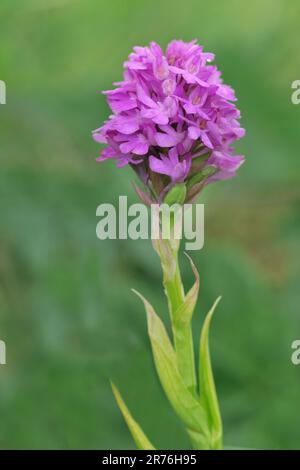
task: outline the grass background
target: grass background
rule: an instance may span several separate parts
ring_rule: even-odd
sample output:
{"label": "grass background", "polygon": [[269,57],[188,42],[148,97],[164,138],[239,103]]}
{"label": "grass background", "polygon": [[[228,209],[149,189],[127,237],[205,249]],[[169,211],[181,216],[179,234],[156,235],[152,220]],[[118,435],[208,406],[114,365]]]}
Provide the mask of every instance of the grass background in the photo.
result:
{"label": "grass background", "polygon": [[[7,366],[0,366],[0,447],[9,449],[72,448],[122,449],[134,447],[111,394],[109,377],[117,384],[133,413],[155,445],[162,449],[187,448],[187,439],[161,391],[152,363],[142,304],[128,291],[132,286],[144,293],[165,319],[166,305],[161,288],[159,263],[148,241],[98,241],[95,235],[95,208],[102,202],[117,203],[119,194],[127,194],[133,203],[136,199],[131,184],[132,175],[129,169],[117,170],[112,162],[94,163],[99,149],[90,136],[91,130],[99,126],[109,112],[103,96],[97,93],[121,78],[122,63],[134,44],[145,45],[153,39],[165,46],[172,38],[188,40],[197,37],[206,50],[215,52],[225,80],[235,88],[247,133],[237,149],[246,155],[246,163],[235,180],[214,185],[205,192],[202,199],[206,205],[206,242],[203,251],[192,253],[201,275],[202,287],[194,324],[198,333],[205,312],[220,293],[223,297],[213,324],[211,346],[224,423],[226,444],[256,448],[300,448],[299,408],[300,368],[291,364],[291,342],[300,337],[299,304],[300,261],[299,252],[300,211],[299,200],[299,145],[300,107],[291,105],[291,82],[300,78],[299,29],[300,6],[298,0],[226,0],[111,1],[81,0],[0,0],[0,78],[7,83],[7,105],[0,107],[0,338],[7,342]],[[187,286],[193,282],[187,260],[181,259]]]}

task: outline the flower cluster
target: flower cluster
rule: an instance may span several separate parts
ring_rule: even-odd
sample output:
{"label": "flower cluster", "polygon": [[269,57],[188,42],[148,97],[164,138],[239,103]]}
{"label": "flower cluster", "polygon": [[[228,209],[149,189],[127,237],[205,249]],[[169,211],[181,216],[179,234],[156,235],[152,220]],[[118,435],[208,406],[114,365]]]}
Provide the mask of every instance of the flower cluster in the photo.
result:
{"label": "flower cluster", "polygon": [[243,156],[234,154],[232,143],[244,136],[245,131],[239,125],[240,112],[233,103],[236,99],[233,89],[223,83],[220,72],[215,65],[211,65],[215,55],[206,52],[194,41],[186,43],[175,39],[167,47],[165,55],[159,44],[152,42],[149,47],[136,47],[124,64],[124,80],[115,84],[115,89],[104,92],[113,113],[103,126],[93,132],[93,136],[96,141],[107,145],[97,160],[101,161],[110,158],[116,159],[120,167],[130,164],[149,190],[152,199],[161,200],[170,189],[177,185],[184,185],[186,192],[185,200],[192,200],[206,184],[213,181],[232,177],[243,161]]}

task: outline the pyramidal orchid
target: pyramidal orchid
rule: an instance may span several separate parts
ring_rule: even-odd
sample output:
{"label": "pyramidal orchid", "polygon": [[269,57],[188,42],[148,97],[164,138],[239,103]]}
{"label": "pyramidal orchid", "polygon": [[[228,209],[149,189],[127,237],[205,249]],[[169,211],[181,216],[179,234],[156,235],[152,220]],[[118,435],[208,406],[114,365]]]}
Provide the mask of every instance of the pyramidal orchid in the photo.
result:
{"label": "pyramidal orchid", "polygon": [[[135,47],[124,64],[123,81],[114,83],[115,88],[105,92],[112,114],[104,124],[93,132],[93,139],[105,145],[98,160],[115,159],[118,167],[130,165],[143,185],[143,189],[137,187],[137,193],[146,204],[168,204],[193,202],[205,186],[216,181],[232,178],[245,159],[236,154],[232,145],[246,133],[239,123],[240,113],[235,105],[236,97],[232,88],[223,83],[220,72],[213,63],[215,55],[205,52],[196,41],[186,42],[175,40],[168,44],[165,52],[154,41],[147,47]],[[182,422],[189,436],[194,449],[222,449],[223,443],[222,424],[210,359],[208,338],[211,319],[219,298],[205,318],[199,340],[199,366],[196,365],[191,322],[199,293],[199,275],[193,262],[188,255],[195,278],[195,284],[186,292],[183,286],[178,261],[179,243],[171,233],[170,240],[161,238],[153,240],[153,246],[160,259],[163,273],[163,285],[168,304],[172,334],[171,339],[162,321],[148,301],[140,294],[134,291],[143,301],[147,315],[148,329],[155,365],[160,381],[170,403]],[[112,386],[115,397],[138,448],[143,449],[154,449],[153,445],[133,418],[115,386]]]}
{"label": "pyramidal orchid", "polygon": [[[161,201],[168,190],[178,183],[185,183],[189,189],[186,195],[186,201],[194,199],[204,186],[214,181],[233,177],[243,161],[243,156],[234,154],[233,143],[242,137],[245,132],[239,123],[240,113],[234,103],[236,99],[233,89],[222,82],[220,71],[212,63],[214,55],[206,52],[195,42],[172,41],[167,47],[165,55],[159,45],[153,42],[147,47],[136,47],[124,64],[124,80],[115,84],[115,89],[104,92],[113,113],[104,125],[92,133],[97,142],[108,144],[97,161],[114,158],[119,166],[130,165],[142,180],[148,193],[154,201]],[[196,173],[193,184],[189,183]]]}

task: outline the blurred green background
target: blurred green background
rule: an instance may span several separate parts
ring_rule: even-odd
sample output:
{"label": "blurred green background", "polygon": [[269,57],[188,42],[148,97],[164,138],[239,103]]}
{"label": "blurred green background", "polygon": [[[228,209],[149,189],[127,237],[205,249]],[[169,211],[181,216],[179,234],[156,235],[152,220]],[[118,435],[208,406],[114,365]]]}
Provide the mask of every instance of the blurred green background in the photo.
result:
{"label": "blurred green background", "polygon": [[[7,83],[7,106],[0,106],[0,337],[7,343],[7,366],[0,366],[0,448],[103,449],[133,448],[133,444],[113,399],[109,384],[109,377],[118,385],[132,412],[156,446],[166,449],[187,448],[188,442],[179,422],[168,405],[155,374],[146,331],[145,315],[141,304],[129,291],[132,286],[145,294],[165,319],[167,309],[160,282],[161,278],[159,262],[148,241],[98,241],[95,234],[97,206],[103,202],[117,203],[119,194],[128,194],[130,201],[137,201],[131,183],[133,176],[129,169],[117,170],[113,162],[94,163],[100,149],[90,136],[91,130],[99,126],[109,113],[104,96],[97,93],[121,78],[123,61],[134,44],[144,45],[154,39],[164,46],[173,38],[188,40],[195,38],[217,57],[216,62],[224,74],[224,79],[236,89],[247,135],[237,149],[248,158],[236,179],[210,186],[201,199],[206,203],[206,241],[203,251],[191,253],[200,271],[202,288],[194,323],[196,333],[199,329],[205,312],[220,293],[223,297],[212,327],[211,347],[224,422],[226,444],[254,448],[300,448],[300,368],[291,364],[291,341],[300,338],[299,304],[300,263],[299,150],[300,106],[291,105],[291,82],[300,78],[299,32],[300,5],[298,0],[218,0],[115,1],[77,0],[0,0],[0,79]],[[194,281],[186,259],[182,259],[184,277],[187,287]]]}

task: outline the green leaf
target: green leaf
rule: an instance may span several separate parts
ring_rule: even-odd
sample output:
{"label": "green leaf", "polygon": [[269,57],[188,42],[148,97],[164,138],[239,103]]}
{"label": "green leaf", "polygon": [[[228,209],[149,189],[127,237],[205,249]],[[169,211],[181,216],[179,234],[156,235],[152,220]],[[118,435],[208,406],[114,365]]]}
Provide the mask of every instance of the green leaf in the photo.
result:
{"label": "green leaf", "polygon": [[197,434],[202,443],[204,448],[210,440],[210,433],[208,428],[207,417],[204,409],[199,400],[196,399],[185,386],[178,370],[176,355],[162,321],[157,315],[149,302],[137,291],[133,290],[134,293],[140,297],[144,304],[147,313],[148,331],[151,343],[156,369],[165,392],[169,400],[175,411],[190,432]]}
{"label": "green leaf", "polygon": [[222,446],[222,423],[216,391],[211,364],[209,348],[209,333],[210,323],[215,309],[221,298],[220,296],[215,302],[205,319],[202,330],[200,340],[200,350],[199,354],[200,364],[199,380],[200,386],[200,392],[201,402],[203,406],[208,412],[212,436],[212,449],[220,449]]}
{"label": "green leaf", "polygon": [[194,263],[189,255],[185,253],[190,262],[192,269],[196,279],[194,284],[186,295],[184,301],[175,312],[174,318],[177,325],[183,324],[187,324],[191,322],[192,317],[196,304],[198,298],[199,288],[199,274]]}
{"label": "green leaf", "polygon": [[112,382],[111,384],[112,390],[118,405],[130,431],[133,438],[139,450],[155,450],[154,446],[153,446],[144,433],[138,424],[133,418],[130,413],[121,396],[118,390]]}

